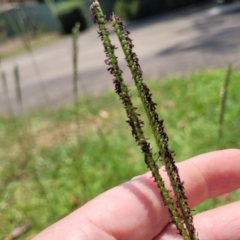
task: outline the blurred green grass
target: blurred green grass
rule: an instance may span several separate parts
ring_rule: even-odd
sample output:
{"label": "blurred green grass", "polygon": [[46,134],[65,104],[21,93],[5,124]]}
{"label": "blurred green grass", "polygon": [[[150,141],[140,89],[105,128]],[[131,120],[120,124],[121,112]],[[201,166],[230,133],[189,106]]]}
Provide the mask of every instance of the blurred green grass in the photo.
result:
{"label": "blurred green grass", "polygon": [[[131,135],[130,130],[126,122],[126,117],[117,96],[111,91],[99,97],[79,98],[79,107],[68,106],[55,110],[43,109],[24,116],[6,117],[0,117],[0,210],[1,214],[0,223],[0,239],[4,239],[16,228],[27,223],[31,223],[31,230],[18,239],[23,239],[37,232],[66,215],[75,209],[102,192],[147,171],[142,156]],[[226,70],[214,70],[212,71],[198,72],[186,77],[166,79],[148,83],[155,101],[158,105],[158,112],[165,121],[166,131],[169,136],[171,149],[175,151],[177,162],[196,155],[221,148],[240,148],[239,128],[240,96],[240,71],[234,71],[231,78],[225,116],[223,138],[221,142],[217,142],[219,106],[219,94],[226,74]],[[196,208],[196,212],[203,211],[239,199],[240,193],[236,192],[218,199],[209,200]],[[141,113],[142,109],[136,92],[132,91],[133,99]],[[150,132],[148,127],[145,131]]]}

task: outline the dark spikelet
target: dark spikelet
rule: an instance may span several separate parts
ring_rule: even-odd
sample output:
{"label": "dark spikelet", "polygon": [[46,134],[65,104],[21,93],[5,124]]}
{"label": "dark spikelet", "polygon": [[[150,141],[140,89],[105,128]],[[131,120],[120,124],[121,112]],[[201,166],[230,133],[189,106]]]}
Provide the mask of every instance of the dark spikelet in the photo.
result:
{"label": "dark spikelet", "polygon": [[98,20],[96,12],[96,8],[97,6],[94,2],[92,5],[91,3],[90,9],[91,17],[93,21],[93,22],[98,24]]}
{"label": "dark spikelet", "polygon": [[110,63],[109,59],[107,59],[103,62],[105,62],[105,64],[109,66],[110,65],[112,64]]}
{"label": "dark spikelet", "polygon": [[107,23],[106,17],[105,15],[99,16],[97,16],[97,7],[99,7],[99,3],[96,1],[94,1],[91,5],[89,11],[90,9],[91,17],[94,23],[99,24],[103,24]]}

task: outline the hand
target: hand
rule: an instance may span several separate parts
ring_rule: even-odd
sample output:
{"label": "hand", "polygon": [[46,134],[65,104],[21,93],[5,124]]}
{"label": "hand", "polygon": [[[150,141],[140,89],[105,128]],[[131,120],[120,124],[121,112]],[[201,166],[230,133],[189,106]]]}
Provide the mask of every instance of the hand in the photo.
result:
{"label": "hand", "polygon": [[[161,199],[158,188],[156,186],[149,172],[145,174],[137,177],[100,195],[66,217],[48,228],[35,237],[33,240],[116,240],[161,240],[182,239],[182,237],[176,233],[175,227],[169,223],[169,215]],[[189,206],[193,207],[206,200],[213,197],[235,190],[240,187],[240,150],[224,150],[205,154],[198,156],[177,164],[179,168],[179,174],[184,183],[186,194],[188,198]],[[240,202],[236,202],[231,204],[201,213],[194,216],[194,223],[200,240],[240,240]],[[165,172],[160,170],[166,184],[169,185]]]}

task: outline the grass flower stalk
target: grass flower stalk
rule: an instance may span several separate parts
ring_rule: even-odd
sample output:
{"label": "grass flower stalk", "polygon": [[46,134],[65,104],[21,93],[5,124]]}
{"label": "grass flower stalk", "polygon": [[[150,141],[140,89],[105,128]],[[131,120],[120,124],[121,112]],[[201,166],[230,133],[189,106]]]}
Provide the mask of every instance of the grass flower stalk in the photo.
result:
{"label": "grass flower stalk", "polygon": [[152,150],[150,144],[146,139],[142,130],[143,122],[132,103],[128,88],[124,82],[122,75],[122,72],[119,67],[117,58],[114,52],[116,48],[111,42],[108,29],[106,27],[106,20],[98,1],[94,1],[90,8],[93,21],[99,25],[99,31],[98,33],[103,43],[103,44],[107,58],[104,62],[109,66],[108,71],[115,77],[114,81],[115,89],[123,104],[129,120],[127,121],[131,127],[133,136],[143,152],[145,161],[148,167],[151,171],[159,189],[165,205],[168,207],[171,219],[184,239],[196,240],[197,238],[195,229],[193,225],[191,211],[187,203],[187,199],[184,192],[183,182],[181,182],[178,172],[178,169],[175,164],[172,153],[168,147],[168,137],[164,130],[163,120],[160,120],[156,111],[156,105],[152,100],[152,95],[146,84],[143,81],[141,68],[139,64],[137,55],[132,51],[133,47],[132,41],[129,37],[129,33],[125,28],[121,19],[113,14],[111,17],[111,21],[119,40],[127,62],[130,69],[143,105],[149,120],[158,148],[159,156],[164,164],[177,200],[176,206],[170,195],[159,173],[157,164],[153,157]]}
{"label": "grass flower stalk", "polygon": [[73,28],[72,30],[73,48],[72,60],[73,66],[73,96],[75,105],[77,106],[78,100],[78,84],[77,86],[78,80],[78,42],[80,26],[80,23],[77,22]]}
{"label": "grass flower stalk", "polygon": [[187,198],[184,191],[184,187],[179,175],[178,169],[175,164],[173,156],[173,152],[169,150],[168,145],[168,137],[164,129],[163,120],[159,118],[155,108],[157,104],[153,102],[152,98],[152,94],[147,86],[143,81],[143,75],[142,71],[137,54],[133,52],[133,47],[132,40],[129,36],[130,33],[125,27],[122,20],[117,16],[113,14],[111,17],[111,21],[119,40],[127,62],[132,75],[140,97],[149,121],[158,148],[158,152],[159,158],[163,163],[165,167],[177,200],[177,206],[179,207],[180,211],[190,235],[192,239],[197,239],[195,229],[193,225],[191,211],[189,207],[188,208]]}
{"label": "grass flower stalk", "polygon": [[223,84],[223,85],[220,92],[220,108],[219,112],[218,127],[218,139],[217,144],[218,142],[218,148],[221,148],[221,140],[223,136],[223,130],[224,118],[226,110],[226,105],[228,90],[232,73],[232,67],[230,63],[229,65],[226,74]]}

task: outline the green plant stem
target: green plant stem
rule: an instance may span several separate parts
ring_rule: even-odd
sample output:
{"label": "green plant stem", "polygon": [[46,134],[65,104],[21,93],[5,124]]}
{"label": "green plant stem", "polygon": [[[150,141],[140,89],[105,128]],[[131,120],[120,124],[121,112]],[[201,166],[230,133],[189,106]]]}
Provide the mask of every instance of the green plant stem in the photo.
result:
{"label": "green plant stem", "polygon": [[147,85],[143,83],[142,72],[140,65],[139,65],[137,56],[132,50],[133,46],[132,41],[129,37],[129,32],[125,28],[121,19],[112,14],[111,21],[119,40],[132,75],[147,116],[154,135],[159,152],[159,156],[164,164],[169,178],[173,189],[177,199],[177,205],[181,212],[184,221],[188,230],[191,239],[197,239],[195,229],[193,225],[191,211],[187,204],[186,197],[184,191],[183,183],[181,182],[179,174],[173,158],[172,153],[168,148],[168,136],[164,131],[163,120],[159,120],[158,115],[156,111],[156,104],[152,100],[150,91],[147,86]]}
{"label": "green plant stem", "polygon": [[22,100],[22,96],[20,82],[19,70],[18,66],[15,66],[14,69],[14,73],[16,92],[16,98],[21,107],[22,109],[23,107]]}
{"label": "green plant stem", "polygon": [[230,82],[232,71],[232,67],[230,63],[228,67],[228,68],[220,94],[220,108],[219,112],[218,129],[218,148],[220,148],[221,138],[222,140],[223,134],[223,126],[225,113],[226,107],[226,102],[227,98],[228,88]]}
{"label": "green plant stem", "polygon": [[156,182],[162,196],[164,202],[167,206],[171,217],[177,228],[182,236],[186,239],[190,239],[189,234],[186,230],[179,214],[169,194],[159,173],[158,168],[153,157],[151,148],[149,143],[147,142],[141,127],[143,123],[138,117],[139,115],[133,105],[131,101],[131,97],[129,94],[129,90],[125,84],[121,74],[123,72],[119,69],[117,58],[114,52],[115,46],[111,44],[108,31],[105,25],[106,21],[103,14],[98,2],[96,0],[91,7],[92,15],[94,22],[98,23],[100,32],[99,31],[99,35],[102,39],[106,54],[108,58],[105,62],[106,64],[111,66],[108,70],[114,75],[116,79],[114,80],[116,92],[118,93],[126,110],[127,115],[129,119],[128,123],[129,123],[132,128],[132,133],[134,136],[136,141],[141,148],[144,155],[145,161],[147,165],[150,169]]}
{"label": "green plant stem", "polygon": [[1,72],[0,70],[2,85],[2,86],[4,94],[7,99],[8,108],[9,114],[13,114],[14,113],[11,100],[8,88],[7,79],[6,81],[6,76],[5,72],[1,70],[1,69],[0,67]]}
{"label": "green plant stem", "polygon": [[75,104],[77,107],[78,99],[78,84],[77,86],[78,78],[78,39],[79,35],[80,23],[77,22],[75,26],[74,26],[72,30],[73,44],[73,95]]}

